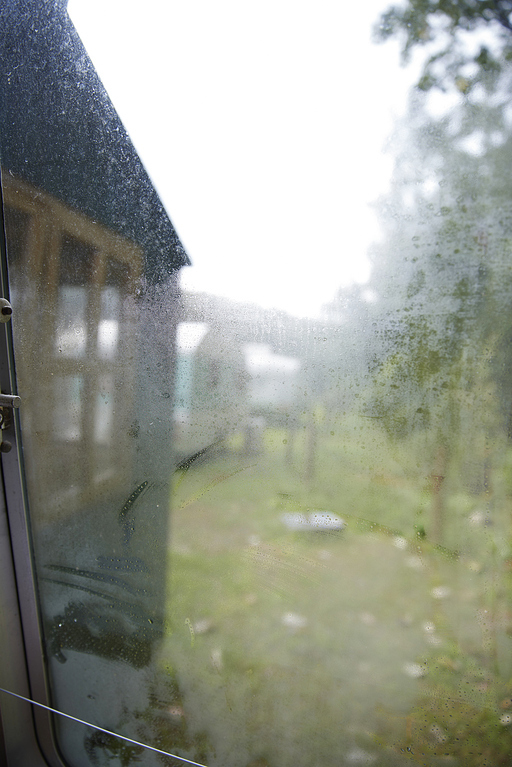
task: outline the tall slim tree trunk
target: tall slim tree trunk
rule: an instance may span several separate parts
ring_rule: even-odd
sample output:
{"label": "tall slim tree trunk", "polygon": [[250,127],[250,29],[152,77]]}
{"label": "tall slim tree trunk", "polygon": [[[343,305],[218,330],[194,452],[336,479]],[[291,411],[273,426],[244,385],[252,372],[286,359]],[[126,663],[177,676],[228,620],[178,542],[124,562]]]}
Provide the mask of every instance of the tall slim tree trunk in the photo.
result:
{"label": "tall slim tree trunk", "polygon": [[444,507],[444,499],[442,491],[442,487],[446,472],[446,448],[442,444],[438,449],[434,463],[433,470],[430,476],[432,497],[432,532],[431,537],[433,542],[440,545],[443,543],[445,510]]}
{"label": "tall slim tree trunk", "polygon": [[306,432],[305,459],[304,474],[307,483],[310,484],[314,480],[315,472],[317,436],[317,429],[313,409],[309,416],[309,420]]}

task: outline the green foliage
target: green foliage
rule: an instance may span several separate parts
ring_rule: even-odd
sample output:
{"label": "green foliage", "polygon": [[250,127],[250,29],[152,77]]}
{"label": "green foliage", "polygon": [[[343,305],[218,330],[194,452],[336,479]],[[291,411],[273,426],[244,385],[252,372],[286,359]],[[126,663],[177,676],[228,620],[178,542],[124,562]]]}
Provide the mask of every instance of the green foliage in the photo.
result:
{"label": "green foliage", "polygon": [[[435,429],[443,441],[457,436],[455,431],[462,403],[459,394],[462,377],[470,374],[470,351],[480,346],[481,341],[478,321],[480,294],[478,281],[470,279],[467,273],[472,266],[469,260],[462,264],[442,259],[439,265],[437,255],[432,259],[425,255],[405,289],[404,301],[397,320],[387,322],[382,334],[389,351],[385,360],[378,365],[376,393],[373,398],[373,412],[380,417],[389,434],[401,438],[416,429]],[[452,272],[447,279],[446,271]]]}
{"label": "green foliage", "polygon": [[[375,30],[375,38],[381,42],[395,36],[401,37],[403,61],[408,61],[412,50],[420,46],[430,48],[418,86],[420,90],[426,91],[435,86],[445,89],[453,86],[462,93],[468,94],[478,82],[492,88],[493,81],[502,70],[503,66],[512,57],[512,6],[509,0],[430,0],[409,0],[404,4],[393,6],[383,13]],[[488,26],[495,31],[495,43],[492,50],[482,41],[474,52],[461,33],[474,33]]]}
{"label": "green foliage", "polygon": [[[431,544],[429,462],[422,459],[423,432],[409,433],[401,442],[387,437],[378,419],[363,418],[354,412],[329,418],[329,429],[322,429],[322,414],[318,411],[318,471],[313,483],[300,481],[306,448],[305,432],[298,432],[290,465],[287,461],[286,429],[266,429],[262,455],[248,459],[233,450],[190,465],[178,489],[173,517],[170,565],[168,635],[162,646],[162,665],[176,669],[173,705],[184,709],[175,737],[181,753],[204,763],[230,764],[230,754],[237,754],[237,764],[250,765],[263,758],[273,767],[303,767],[321,759],[322,765],[338,767],[352,751],[376,765],[401,765],[414,759],[433,767],[443,746],[462,765],[473,765],[469,750],[486,755],[490,764],[500,764],[502,750],[509,747],[510,728],[500,723],[502,701],[509,697],[510,591],[507,570],[510,505],[505,498],[512,474],[512,450],[505,452],[494,473],[492,527],[468,521],[486,500],[487,493],[465,490],[452,478],[447,485],[446,549]],[[348,529],[342,534],[289,532],[283,523],[282,513],[306,512],[325,508],[345,519]],[[411,677],[406,670],[410,664],[425,670],[425,677]],[[485,444],[478,450],[465,444],[472,460],[481,460]],[[284,615],[307,619],[296,627],[283,623]],[[166,738],[162,719],[162,742],[171,749],[171,737]],[[378,727],[385,718],[385,738]]]}
{"label": "green foliage", "polygon": [[[389,434],[403,440],[411,430],[423,430],[452,451],[458,444],[462,422],[472,420],[476,429],[495,429],[499,414],[500,427],[512,433],[512,377],[510,299],[512,286],[510,233],[512,204],[504,175],[512,160],[512,141],[503,112],[491,98],[461,100],[442,117],[434,120],[428,113],[428,98],[416,96],[396,139],[398,148],[394,188],[388,199],[382,202],[387,238],[375,253],[373,287],[379,296],[380,316],[375,318],[381,345],[374,357],[373,372],[375,383],[369,412],[380,419]],[[508,65],[494,83],[506,104],[505,93],[512,73]],[[479,148],[467,150],[464,142],[479,135]],[[434,7],[427,3],[421,5],[425,13]]]}
{"label": "green foliage", "polygon": [[[423,764],[436,763],[435,758],[451,758],[464,767],[479,767],[483,764],[509,765],[512,751],[512,700],[510,696],[510,686],[498,676],[493,675],[470,654],[466,652],[455,642],[441,651],[431,654],[425,661],[430,673],[421,683],[421,690],[416,704],[406,716],[401,739],[398,744],[393,737],[392,748],[400,753],[406,753],[411,761]],[[387,736],[383,731],[380,738],[381,742],[389,742],[389,728]],[[383,720],[385,730],[389,726],[390,720],[384,713]],[[391,731],[397,730],[391,722]]]}

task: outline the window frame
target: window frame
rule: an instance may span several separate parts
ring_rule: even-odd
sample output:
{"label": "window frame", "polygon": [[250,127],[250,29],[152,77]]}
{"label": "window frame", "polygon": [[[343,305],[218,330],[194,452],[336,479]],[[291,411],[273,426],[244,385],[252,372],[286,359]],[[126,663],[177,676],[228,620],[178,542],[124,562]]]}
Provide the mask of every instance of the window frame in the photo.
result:
{"label": "window frame", "polygon": [[[19,415],[15,409],[1,435],[3,446],[10,442],[11,450],[3,448],[0,453],[0,612],[2,619],[0,626],[0,651],[5,661],[0,666],[0,686],[4,689],[48,706],[49,702],[44,665],[42,639],[27,517],[26,495],[22,475],[22,454]],[[5,692],[0,692],[0,744],[3,738],[3,755],[0,749],[0,759],[9,767],[24,764],[36,767],[47,765],[58,767],[64,766],[56,747],[50,713],[42,707],[33,705]],[[11,322],[0,325],[0,390],[4,393],[17,393]],[[2,296],[9,300],[9,287],[6,255],[2,177],[0,171],[0,212],[2,229],[0,239],[0,289]]]}

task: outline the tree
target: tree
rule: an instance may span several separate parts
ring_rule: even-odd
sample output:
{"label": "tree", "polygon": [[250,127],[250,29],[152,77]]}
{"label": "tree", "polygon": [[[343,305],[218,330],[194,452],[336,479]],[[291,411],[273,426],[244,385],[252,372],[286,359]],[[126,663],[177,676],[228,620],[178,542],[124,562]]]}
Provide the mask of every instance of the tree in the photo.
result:
{"label": "tree", "polygon": [[[493,444],[498,433],[512,435],[512,325],[511,308],[512,204],[509,181],[512,158],[512,144],[509,96],[512,80],[512,39],[509,15],[512,3],[409,0],[404,7],[392,8],[381,18],[380,39],[402,34],[404,58],[417,46],[429,46],[423,77],[411,98],[409,112],[395,135],[396,160],[393,189],[380,204],[386,232],[384,242],[376,248],[372,281],[383,309],[376,325],[382,348],[374,366],[374,389],[370,405],[372,417],[377,417],[392,438],[400,441],[415,433],[421,436],[422,451],[431,465],[434,533],[440,542],[443,524],[441,477],[457,471],[469,473],[462,463],[472,444],[481,462],[481,486],[488,486],[489,462],[482,444]],[[443,116],[431,116],[429,89],[458,90],[458,98],[449,100]],[[470,42],[486,26],[493,59],[471,49]]]}
{"label": "tree", "polygon": [[[375,30],[376,40],[384,41],[393,36],[401,37],[403,62],[407,62],[413,50],[419,47],[427,48],[427,58],[418,87],[426,91],[435,86],[445,89],[454,86],[463,93],[467,93],[479,83],[490,89],[497,76],[512,59],[512,0],[407,0],[406,4],[393,6],[383,13]],[[480,33],[486,28],[492,31],[492,39],[479,40]]]}

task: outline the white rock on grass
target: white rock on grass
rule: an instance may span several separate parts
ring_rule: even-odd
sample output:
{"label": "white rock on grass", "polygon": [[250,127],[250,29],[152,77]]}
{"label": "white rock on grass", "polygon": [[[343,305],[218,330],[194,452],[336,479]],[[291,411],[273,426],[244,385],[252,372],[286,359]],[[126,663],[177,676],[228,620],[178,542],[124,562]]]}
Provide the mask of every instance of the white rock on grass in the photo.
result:
{"label": "white rock on grass", "polygon": [[485,523],[487,515],[485,511],[480,509],[475,511],[468,517],[468,521],[471,526],[476,527],[483,526]]}
{"label": "white rock on grass", "polygon": [[434,723],[430,729],[430,734],[433,740],[440,744],[447,741],[448,737],[442,728],[438,724]]}
{"label": "white rock on grass", "polygon": [[346,522],[336,515],[326,511],[313,511],[308,513],[295,513],[289,512],[282,515],[282,521],[289,530],[294,531],[340,532],[346,528]]}
{"label": "white rock on grass", "polygon": [[423,678],[426,674],[426,669],[423,665],[416,663],[409,662],[404,664],[403,670],[409,677],[414,678]]}
{"label": "white rock on grass", "polygon": [[451,588],[444,586],[440,586],[432,589],[430,594],[436,599],[443,599],[449,597],[451,594]]}
{"label": "white rock on grass", "polygon": [[213,667],[220,673],[223,669],[223,656],[221,648],[214,648],[211,652],[210,657]]}
{"label": "white rock on grass", "polygon": [[363,750],[363,749],[356,747],[349,751],[344,759],[347,763],[355,765],[370,765],[375,762],[377,757],[375,755]]}
{"label": "white rock on grass", "polygon": [[367,612],[362,612],[359,616],[360,621],[364,624],[368,626],[372,626],[375,625],[376,621],[376,617],[371,613]]}
{"label": "white rock on grass", "polygon": [[308,625],[308,621],[305,617],[292,612],[288,612],[283,615],[281,620],[282,624],[291,629],[297,630],[304,628]]}
{"label": "white rock on grass", "polygon": [[193,624],[194,633],[198,635],[207,633],[213,629],[214,625],[212,620],[208,618],[204,618],[197,621]]}

